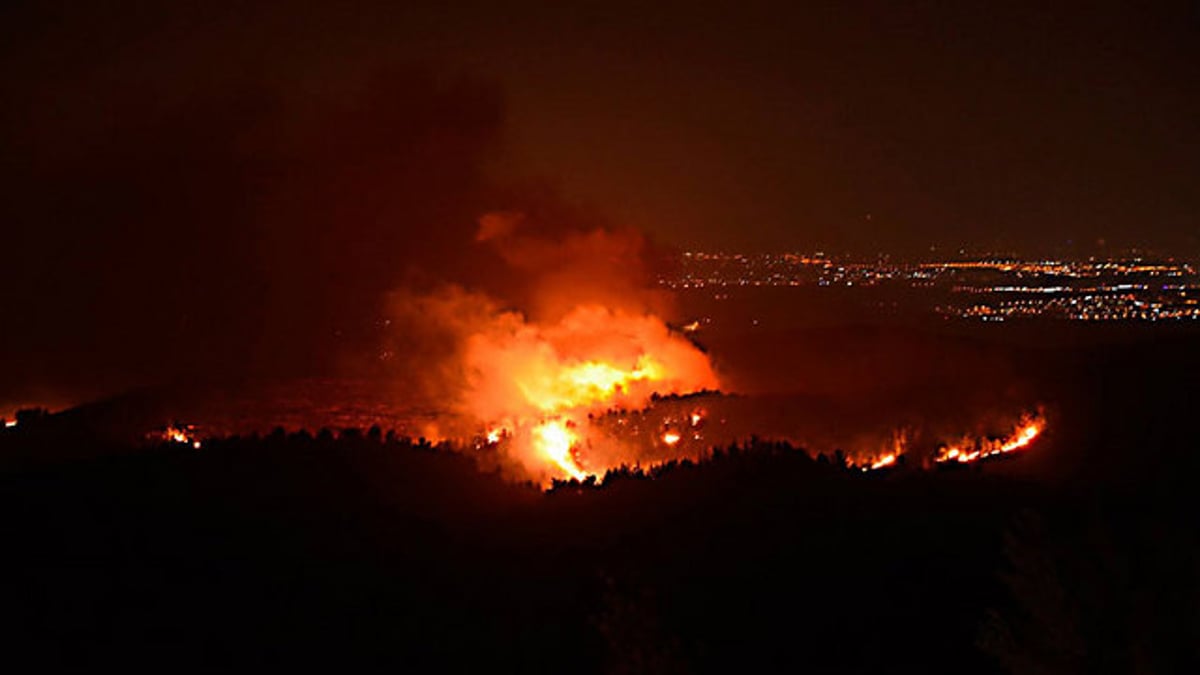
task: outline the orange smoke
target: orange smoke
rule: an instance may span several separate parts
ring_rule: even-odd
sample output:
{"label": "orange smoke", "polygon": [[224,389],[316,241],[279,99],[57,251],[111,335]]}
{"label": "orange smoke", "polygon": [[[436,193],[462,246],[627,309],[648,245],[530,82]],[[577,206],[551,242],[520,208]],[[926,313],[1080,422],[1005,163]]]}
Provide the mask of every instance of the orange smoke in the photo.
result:
{"label": "orange smoke", "polygon": [[638,464],[645,450],[594,425],[592,418],[613,409],[642,409],[656,395],[684,394],[717,389],[720,383],[706,354],[664,320],[670,300],[652,288],[643,258],[646,245],[640,234],[627,230],[565,228],[537,213],[501,212],[482,216],[474,245],[492,248],[498,260],[493,280],[503,298],[448,285],[431,294],[395,293],[391,299],[396,328],[388,354],[406,354],[411,361],[404,369],[405,383],[425,390],[431,400],[455,402],[463,432],[474,434],[481,449],[495,450],[500,463],[518,477],[546,484],[555,479],[582,479],[624,464]]}
{"label": "orange smoke", "polygon": [[497,310],[471,327],[461,354],[466,381],[461,400],[463,409],[486,428],[507,430],[504,446],[529,476],[544,483],[555,478],[585,478],[625,463],[637,463],[639,452],[592,428],[589,416],[613,408],[643,408],[654,394],[678,394],[719,387],[708,357],[686,338],[671,331],[658,312],[664,305],[663,298],[649,289],[642,259],[645,243],[641,236],[629,230],[566,230],[535,215],[507,211],[481,216],[476,241],[493,247],[510,270],[525,278],[531,291],[527,299],[532,314]]}

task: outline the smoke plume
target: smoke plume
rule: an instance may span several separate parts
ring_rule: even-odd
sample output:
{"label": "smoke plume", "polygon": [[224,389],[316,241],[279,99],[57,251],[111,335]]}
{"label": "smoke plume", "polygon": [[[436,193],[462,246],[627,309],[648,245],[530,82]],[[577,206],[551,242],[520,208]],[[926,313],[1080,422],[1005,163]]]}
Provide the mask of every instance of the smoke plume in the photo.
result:
{"label": "smoke plume", "polygon": [[646,405],[654,394],[684,393],[717,388],[720,383],[705,353],[669,326],[660,313],[666,297],[647,288],[643,239],[632,231],[553,229],[521,212],[496,212],[481,216],[475,244],[493,247],[504,265],[495,276],[516,280],[507,299],[449,284],[427,294],[403,290],[392,295],[393,341],[385,353],[397,359],[399,382],[419,383],[426,399],[450,402],[461,422],[452,434],[489,432],[509,438],[506,450],[527,478],[577,477],[638,460],[638,450],[587,432],[588,416],[611,407],[636,409]]}

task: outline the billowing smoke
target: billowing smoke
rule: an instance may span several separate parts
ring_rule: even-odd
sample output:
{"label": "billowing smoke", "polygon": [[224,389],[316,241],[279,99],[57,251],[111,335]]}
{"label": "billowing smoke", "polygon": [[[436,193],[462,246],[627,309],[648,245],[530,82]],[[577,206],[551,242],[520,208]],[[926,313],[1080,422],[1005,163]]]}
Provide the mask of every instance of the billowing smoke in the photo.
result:
{"label": "billowing smoke", "polygon": [[660,313],[666,298],[646,287],[642,237],[628,231],[564,229],[556,232],[520,213],[493,213],[482,216],[475,245],[494,246],[505,266],[496,276],[516,280],[514,295],[506,303],[491,295],[450,284],[425,295],[402,290],[393,296],[394,341],[386,353],[396,356],[405,383],[420,382],[426,397],[450,403],[461,421],[449,434],[491,433],[522,476],[545,482],[547,478],[580,477],[640,459],[639,449],[588,432],[588,416],[612,407],[636,409],[645,406],[654,394],[672,394],[717,389],[720,384],[706,354],[681,334],[672,330]]}
{"label": "billowing smoke", "polygon": [[649,244],[642,234],[634,230],[592,226],[584,228],[560,224],[558,218],[571,218],[574,214],[556,209],[552,213],[496,212],[486,214],[479,219],[480,226],[475,239],[477,244],[491,246],[519,281],[518,295],[526,313],[537,320],[557,320],[580,304],[596,304],[638,312],[650,312],[669,318],[673,312],[670,294],[653,287]]}

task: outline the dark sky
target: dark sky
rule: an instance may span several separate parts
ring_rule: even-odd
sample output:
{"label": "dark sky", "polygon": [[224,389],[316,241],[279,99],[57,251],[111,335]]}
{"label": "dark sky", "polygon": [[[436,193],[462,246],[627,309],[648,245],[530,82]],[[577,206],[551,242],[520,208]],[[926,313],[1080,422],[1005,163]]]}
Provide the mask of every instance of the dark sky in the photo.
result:
{"label": "dark sky", "polygon": [[1032,252],[1075,242],[1197,247],[1200,163],[1200,4],[1108,6],[1102,2],[1049,10],[1064,3],[877,3],[873,6],[838,2],[822,8],[811,3],[737,4],[718,9],[668,7],[582,12],[568,7],[538,18],[476,23],[471,57],[495,71],[510,95],[510,166],[550,175],[570,192],[683,245],[810,249],[816,246],[863,251],[998,245]]}
{"label": "dark sky", "polygon": [[165,362],[204,372],[214,363],[315,363],[334,340],[359,331],[391,287],[478,275],[495,261],[466,245],[482,211],[548,201],[567,203],[587,220],[639,227],[661,242],[678,247],[914,252],[990,246],[1034,253],[1142,245],[1193,255],[1200,247],[1200,86],[1200,6],[1196,3],[726,3],[370,3],[77,3],[9,3],[0,13],[3,262],[0,292],[7,324],[0,334],[0,396],[51,381],[124,379],[162,371]]}

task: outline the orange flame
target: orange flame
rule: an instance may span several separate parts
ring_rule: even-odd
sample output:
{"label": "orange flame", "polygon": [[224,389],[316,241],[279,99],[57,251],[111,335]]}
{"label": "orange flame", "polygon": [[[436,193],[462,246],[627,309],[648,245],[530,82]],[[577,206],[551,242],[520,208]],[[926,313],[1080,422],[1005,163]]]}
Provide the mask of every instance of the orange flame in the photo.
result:
{"label": "orange flame", "polygon": [[577,442],[578,438],[570,429],[568,423],[560,419],[552,419],[535,426],[532,431],[534,447],[544,456],[552,462],[567,475],[577,480],[583,480],[588,474],[579,467],[571,453],[573,447]]}
{"label": "orange flame", "polygon": [[861,464],[851,462],[850,466],[856,466],[865,472],[885,468],[895,465],[900,457],[908,450],[908,432],[904,429],[897,429],[893,434],[889,450]]}
{"label": "orange flame", "polygon": [[974,441],[965,439],[957,444],[944,447],[935,458],[935,462],[940,463],[954,462],[961,463],[968,463],[994,456],[1015,452],[1025,449],[1041,435],[1046,425],[1045,420],[1040,414],[1024,416],[1014,430],[1008,437],[1001,439],[987,439]]}
{"label": "orange flame", "polygon": [[170,443],[189,445],[196,449],[200,449],[202,445],[201,441],[195,438],[193,431],[193,427],[190,425],[183,427],[173,425],[169,425],[157,436],[163,441]]}
{"label": "orange flame", "polygon": [[893,453],[892,454],[888,454],[874,461],[869,468],[873,470],[893,465],[897,459],[897,455]]}
{"label": "orange flame", "polygon": [[[485,321],[464,341],[467,385],[462,404],[469,414],[486,425],[488,443],[498,443],[521,463],[526,473],[544,483],[555,478],[583,479],[617,466],[638,462],[638,450],[592,433],[588,415],[615,407],[638,408],[645,406],[653,394],[677,394],[717,388],[719,383],[706,355],[682,335],[672,332],[665,322],[654,315],[624,312],[597,305],[580,305],[552,324],[535,323],[514,312],[502,312]],[[681,435],[671,431],[661,439],[670,447],[679,442]],[[694,427],[703,419],[699,411],[691,417]]]}

